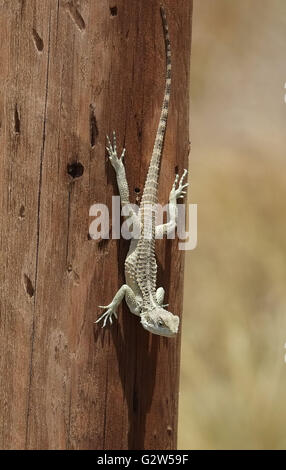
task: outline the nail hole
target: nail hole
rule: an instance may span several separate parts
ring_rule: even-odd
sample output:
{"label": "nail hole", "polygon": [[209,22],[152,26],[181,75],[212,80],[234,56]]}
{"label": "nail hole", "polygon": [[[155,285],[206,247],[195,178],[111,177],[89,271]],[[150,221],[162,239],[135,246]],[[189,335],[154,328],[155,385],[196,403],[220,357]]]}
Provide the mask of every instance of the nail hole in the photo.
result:
{"label": "nail hole", "polygon": [[98,242],[97,247],[98,245],[98,250],[101,251],[105,251],[107,248],[109,241],[109,239],[102,239]]}
{"label": "nail hole", "polygon": [[[109,245],[110,240],[112,237],[112,228],[110,227],[108,234],[107,233],[102,236],[106,238],[102,238],[99,240],[97,242],[98,251],[102,252],[106,252],[108,248],[108,243]],[[101,225],[100,228],[101,230]]]}
{"label": "nail hole", "polygon": [[168,435],[171,435],[173,430],[171,426],[167,426],[167,431]]}
{"label": "nail hole", "polygon": [[24,274],[24,278],[25,288],[28,295],[32,298],[34,295],[34,288],[30,279],[26,274]]}
{"label": "nail hole", "polygon": [[35,45],[38,51],[42,52],[44,48],[44,44],[42,39],[39,35],[37,31],[34,28],[32,31]]}
{"label": "nail hole", "polygon": [[70,277],[74,282],[74,283],[78,285],[80,280],[80,278],[77,272],[75,271],[74,270],[71,264],[70,263],[67,267],[67,271]]}
{"label": "nail hole", "polygon": [[95,107],[92,103],[90,106],[90,143],[92,148],[96,147],[95,146],[96,140],[98,136],[99,133],[97,123],[95,112]]}
{"label": "nail hole", "polygon": [[73,178],[78,178],[82,176],[84,172],[84,166],[79,162],[75,162],[71,164],[68,164],[67,167],[67,171],[69,175]]}
{"label": "nail hole", "polygon": [[142,128],[139,122],[136,120],[137,134],[139,140],[141,140],[142,136]]}
{"label": "nail hole", "polygon": [[134,189],[135,193],[138,193],[136,194],[140,193],[140,188],[137,187]]}
{"label": "nail hole", "polygon": [[19,218],[22,219],[25,217],[25,208],[23,204],[20,208],[19,213]]}
{"label": "nail hole", "polygon": [[14,113],[14,118],[15,132],[16,134],[20,134],[20,118],[17,105],[16,103]]}
{"label": "nail hole", "polygon": [[86,27],[85,22],[82,16],[74,4],[69,2],[66,6],[72,18],[80,30],[83,31]]}
{"label": "nail hole", "polygon": [[118,16],[117,15],[118,9],[117,11],[117,6],[112,6],[114,7],[110,7],[110,13],[112,17]]}

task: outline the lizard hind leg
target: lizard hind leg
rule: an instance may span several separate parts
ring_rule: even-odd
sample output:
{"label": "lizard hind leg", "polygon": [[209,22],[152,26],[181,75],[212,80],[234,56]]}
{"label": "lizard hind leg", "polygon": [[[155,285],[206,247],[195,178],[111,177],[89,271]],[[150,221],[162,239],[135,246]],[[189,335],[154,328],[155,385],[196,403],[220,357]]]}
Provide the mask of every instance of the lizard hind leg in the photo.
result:
{"label": "lizard hind leg", "polygon": [[158,303],[161,307],[166,307],[169,305],[167,304],[163,304],[165,293],[165,291],[163,287],[159,287],[156,292],[156,299]]}

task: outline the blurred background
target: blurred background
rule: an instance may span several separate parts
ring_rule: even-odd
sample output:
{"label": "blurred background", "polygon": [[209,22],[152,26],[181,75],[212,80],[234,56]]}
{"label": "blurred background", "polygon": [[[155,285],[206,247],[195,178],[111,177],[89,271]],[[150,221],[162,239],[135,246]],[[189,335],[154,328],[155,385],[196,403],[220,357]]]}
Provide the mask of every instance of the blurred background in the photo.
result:
{"label": "blurred background", "polygon": [[286,0],[194,0],[191,87],[191,127],[192,149],[190,157],[191,186],[188,202],[198,203],[198,247],[186,255],[185,286],[179,422],[179,449],[286,449],[286,443],[286,298],[286,227],[285,212],[286,190],[286,163],[285,159],[286,135],[286,105],[284,101],[286,76]]}

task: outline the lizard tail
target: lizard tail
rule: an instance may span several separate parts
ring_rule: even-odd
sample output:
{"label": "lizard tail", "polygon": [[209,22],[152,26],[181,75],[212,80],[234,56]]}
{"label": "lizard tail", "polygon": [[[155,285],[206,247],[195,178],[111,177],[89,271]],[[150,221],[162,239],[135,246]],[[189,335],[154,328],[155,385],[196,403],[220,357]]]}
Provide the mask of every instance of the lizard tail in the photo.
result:
{"label": "lizard tail", "polygon": [[159,173],[160,163],[167,123],[168,114],[170,97],[171,79],[171,49],[166,14],[162,5],[160,9],[164,34],[166,57],[166,75],[165,92],[162,107],[160,119],[157,132],[153,150],[151,160],[149,167],[142,197],[141,203],[156,204],[157,202],[157,197]]}

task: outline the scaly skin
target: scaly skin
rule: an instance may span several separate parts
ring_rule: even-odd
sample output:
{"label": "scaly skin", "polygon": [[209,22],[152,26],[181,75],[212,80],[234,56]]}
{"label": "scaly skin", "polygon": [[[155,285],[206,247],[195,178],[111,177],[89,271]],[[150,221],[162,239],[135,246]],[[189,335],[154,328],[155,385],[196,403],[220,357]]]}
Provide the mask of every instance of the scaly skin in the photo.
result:
{"label": "scaly skin", "polygon": [[[132,238],[130,248],[125,263],[125,273],[126,283],[118,291],[109,305],[100,307],[107,309],[98,319],[96,323],[102,320],[104,328],[109,320],[112,324],[112,316],[117,317],[117,309],[124,297],[131,312],[136,315],[140,316],[142,326],[148,331],[154,334],[170,337],[177,333],[179,324],[179,317],[173,314],[164,308],[164,291],[162,287],[156,289],[157,267],[155,252],[155,239],[167,233],[176,227],[177,219],[177,199],[184,197],[188,183],[184,184],[184,180],[187,174],[187,170],[185,170],[180,180],[177,174],[169,198],[169,222],[155,227],[156,206],[158,199],[158,185],[160,164],[167,122],[170,97],[171,75],[171,52],[167,21],[163,7],[161,7],[161,13],[166,49],[166,80],[165,91],[161,114],[153,151],[148,171],[138,215],[130,209],[132,217],[140,233],[139,239]],[[116,136],[113,132],[113,144],[107,136],[108,145],[107,149],[110,161],[116,173],[122,207],[130,205],[129,192],[123,161],[125,153],[125,148],[119,159],[117,155]]]}

